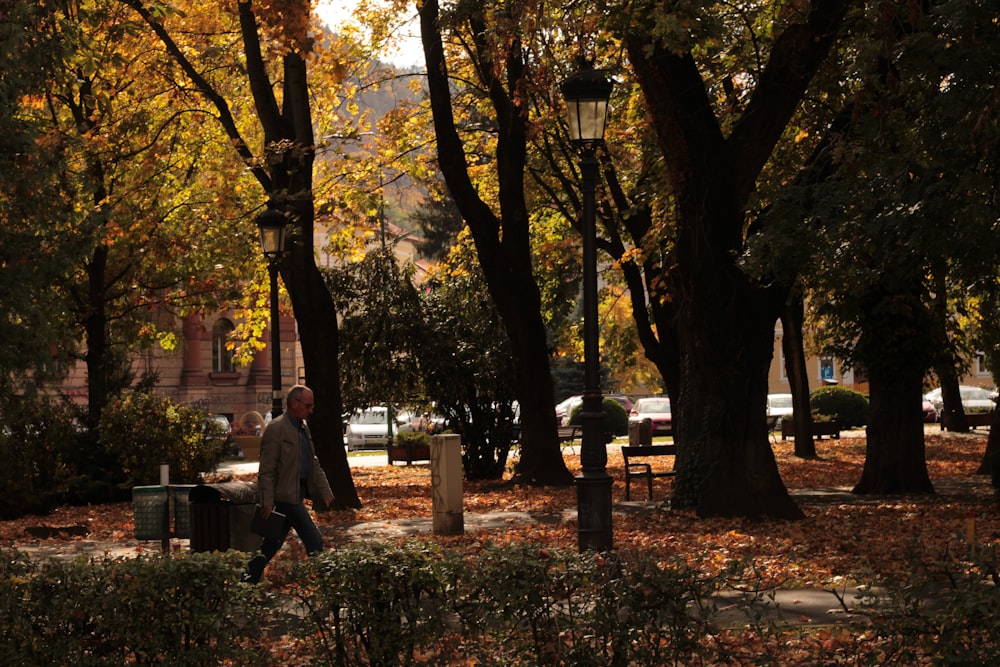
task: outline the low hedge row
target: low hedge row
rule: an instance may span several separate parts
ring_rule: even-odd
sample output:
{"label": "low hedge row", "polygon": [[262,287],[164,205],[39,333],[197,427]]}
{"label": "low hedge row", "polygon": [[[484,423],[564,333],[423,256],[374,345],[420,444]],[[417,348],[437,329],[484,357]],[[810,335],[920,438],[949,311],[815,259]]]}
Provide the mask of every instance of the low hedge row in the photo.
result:
{"label": "low hedge row", "polygon": [[[413,541],[402,546],[360,542],[304,561],[277,560],[269,571],[270,587],[240,583],[245,554],[190,554],[66,562],[30,559],[18,552],[0,551],[0,663],[7,665],[281,665],[444,665],[871,664],[999,664],[1000,600],[996,585],[996,553],[972,562],[914,566],[914,579],[878,589],[888,591],[888,598],[871,598],[871,614],[854,626],[791,629],[777,625],[767,611],[766,593],[719,597],[721,591],[760,591],[760,584],[746,563],[732,563],[724,573],[710,577],[679,561],[661,562],[639,553],[579,554],[530,545],[482,545],[473,556]],[[728,621],[720,625],[715,600],[725,600]],[[925,605],[928,590],[934,590],[935,606]],[[940,594],[941,582],[952,582],[948,592]],[[746,612],[734,622],[734,607]]]}

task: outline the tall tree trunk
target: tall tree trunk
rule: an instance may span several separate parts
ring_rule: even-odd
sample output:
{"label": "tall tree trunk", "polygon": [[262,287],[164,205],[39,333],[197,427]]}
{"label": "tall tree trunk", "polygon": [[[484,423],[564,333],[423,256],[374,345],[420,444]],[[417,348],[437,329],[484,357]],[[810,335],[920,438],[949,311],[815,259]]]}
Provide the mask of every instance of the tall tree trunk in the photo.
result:
{"label": "tall tree trunk", "polygon": [[996,475],[1000,474],[1000,409],[994,409],[991,419],[990,430],[983,458],[977,471],[977,474],[984,475]]}
{"label": "tall tree trunk", "polygon": [[723,515],[802,517],[782,483],[766,433],[767,376],[773,352],[773,327],[788,290],[761,286],[742,273],[733,259],[744,250],[746,207],[759,175],[799,104],[815,72],[827,57],[846,12],[846,4],[837,0],[814,0],[803,8],[802,22],[791,24],[775,37],[769,59],[741,116],[723,133],[706,84],[692,52],[679,52],[644,27],[655,24],[660,6],[641,7],[632,30],[624,40],[647,105],[674,198],[677,225],[676,260],[665,276],[672,285],[677,310],[676,333],[679,344],[679,393],[675,416],[678,450],[675,501],[681,506],[694,507],[702,516]]}
{"label": "tall tree trunk", "polygon": [[961,432],[967,432],[969,428],[961,398],[959,377],[955,365],[946,361],[941,361],[935,365],[935,372],[940,382],[942,403],[943,407],[938,418],[944,428],[950,431]]}
{"label": "tall tree trunk", "polygon": [[885,268],[878,281],[867,287],[860,300],[859,327],[861,332],[856,343],[856,353],[869,378],[869,417],[866,458],[861,478],[853,491],[859,494],[934,493],[926,467],[922,403],[923,378],[931,363],[933,344],[931,329],[932,316],[925,305],[920,266],[903,261],[898,266]]}
{"label": "tall tree trunk", "polygon": [[[283,107],[280,116],[268,112],[272,102],[269,85],[265,97],[255,96],[259,117],[264,128],[268,170],[271,177],[268,193],[273,203],[287,214],[296,229],[291,235],[290,251],[281,265],[281,274],[291,299],[298,327],[307,383],[314,392],[318,407],[310,419],[310,428],[314,438],[318,458],[329,478],[336,508],[356,508],[361,506],[349,467],[342,432],[343,404],[340,381],[337,309],[316,264],[313,239],[314,213],[312,190],[314,147],[306,64],[301,55],[289,53],[284,56]],[[262,61],[248,58],[248,76],[257,83],[266,76]],[[256,29],[250,34],[244,29],[245,39],[257,39]],[[275,150],[278,145],[288,146],[284,151]]]}
{"label": "tall tree trunk", "polygon": [[785,359],[786,374],[788,378],[793,399],[794,447],[795,455],[802,458],[817,458],[816,450],[812,430],[812,418],[810,406],[810,392],[803,337],[804,305],[801,297],[797,297],[790,303],[786,303],[782,310],[782,349]]}
{"label": "tall tree trunk", "polygon": [[768,372],[773,354],[773,324],[778,317],[775,299],[742,281],[728,264],[729,258],[719,257],[718,263],[687,279],[681,278],[683,287],[691,297],[680,309],[677,334],[680,342],[679,396],[674,414],[675,432],[679,443],[673,505],[693,508],[702,516],[732,516],[798,518],[803,517],[781,480],[767,433],[765,415]]}
{"label": "tall tree trunk", "polygon": [[[995,408],[992,413],[989,436],[983,458],[977,473],[983,475],[994,475],[995,483],[1000,480],[1000,409]],[[993,347],[988,353],[988,363],[990,369],[1000,369],[1000,349]]]}
{"label": "tall tree trunk", "polygon": [[940,352],[934,359],[933,368],[940,384],[943,408],[937,416],[942,427],[952,431],[965,432],[969,430],[968,424],[961,401],[960,388],[960,380],[957,368],[960,362],[953,353],[955,346],[949,338],[949,328],[947,323],[951,316],[948,301],[948,270],[946,263],[938,262],[932,268],[932,278],[934,285],[933,299],[929,302],[933,318],[934,330],[939,340],[937,348]]}
{"label": "tall tree trunk", "polygon": [[[504,87],[506,82],[516,87],[525,72],[519,44],[512,44],[503,62],[494,61],[495,50],[485,43],[478,43],[474,56],[496,116],[498,131],[496,156],[499,181],[499,216],[482,200],[470,178],[463,145],[456,128],[451,99],[451,88],[443,50],[438,1],[426,0],[419,8],[421,32],[438,153],[438,164],[454,201],[472,232],[483,274],[511,343],[515,380],[515,392],[521,408],[522,437],[518,479],[524,483],[559,486],[573,482],[562,456],[557,437],[554,394],[539,291],[532,272],[529,236],[529,217],[524,196],[524,172],[526,157],[527,112],[513,91]],[[486,40],[483,18],[473,11],[466,17],[475,40]]]}
{"label": "tall tree trunk", "polygon": [[[606,251],[620,266],[630,297],[630,308],[644,356],[657,368],[667,388],[667,393],[676,403],[678,380],[678,352],[676,338],[673,334],[676,327],[674,303],[664,291],[664,284],[661,279],[663,258],[671,258],[669,247],[661,247],[661,253],[649,253],[643,257],[641,267],[633,258],[623,261],[627,248],[641,248],[647,234],[652,228],[652,213],[648,206],[632,201],[621,186],[614,166],[606,156],[602,161],[602,169],[617,215],[601,215],[599,219],[603,223],[605,239],[598,238],[598,247]],[[617,227],[619,221],[629,238],[628,246],[623,241]]]}
{"label": "tall tree trunk", "polygon": [[338,357],[337,311],[316,267],[313,251],[313,230],[314,220],[312,174],[315,149],[307,77],[307,66],[302,53],[290,50],[283,57],[282,106],[279,105],[262,51],[254,3],[249,0],[239,0],[237,4],[247,75],[257,114],[264,136],[263,159],[254,154],[241,135],[226,100],[194,66],[143,0],[123,0],[136,11],[163,43],[168,53],[217,111],[217,117],[239,155],[261,185],[269,200],[288,215],[295,231],[290,252],[280,265],[282,279],[291,298],[300,336],[308,382],[316,395],[318,407],[310,421],[319,459],[330,479],[335,505],[342,507],[360,507],[343,444],[341,421],[343,410]]}
{"label": "tall tree trunk", "polygon": [[84,323],[87,350],[85,358],[87,369],[88,407],[88,426],[93,429],[97,427],[102,412],[108,401],[109,395],[109,375],[112,362],[110,351],[105,287],[108,250],[104,245],[95,249],[86,268],[88,281],[85,303]]}
{"label": "tall tree trunk", "polygon": [[857,494],[933,493],[934,489],[926,469],[924,434],[920,410],[922,386],[922,376],[888,378],[879,374],[870,378],[870,417],[867,429],[867,451],[861,479],[852,491]]}

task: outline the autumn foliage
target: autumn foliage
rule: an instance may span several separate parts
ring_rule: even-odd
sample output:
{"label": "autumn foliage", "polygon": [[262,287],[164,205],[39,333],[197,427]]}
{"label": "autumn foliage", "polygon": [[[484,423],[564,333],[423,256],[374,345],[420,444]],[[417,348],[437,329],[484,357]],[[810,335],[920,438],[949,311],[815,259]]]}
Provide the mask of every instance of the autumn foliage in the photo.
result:
{"label": "autumn foliage", "polygon": [[[959,587],[954,568],[978,568],[974,557],[994,554],[1000,535],[996,498],[987,478],[975,475],[986,439],[978,434],[939,434],[930,426],[927,437],[928,466],[937,494],[884,498],[858,497],[849,493],[863,466],[865,443],[859,436],[818,442],[819,460],[796,459],[791,441],[773,444],[780,471],[806,518],[796,521],[697,518],[693,513],[672,511],[663,502],[669,495],[670,480],[656,480],[653,501],[624,502],[622,459],[612,448],[607,469],[614,480],[614,548],[636,569],[630,576],[652,576],[641,564],[648,559],[693,575],[698,582],[760,588],[819,588],[847,593],[868,582],[911,582],[918,576]],[[464,508],[468,514],[506,513],[502,527],[451,537],[434,537],[426,530],[406,530],[431,516],[430,471],[426,465],[354,468],[355,481],[365,505],[360,510],[323,513],[317,518],[331,548],[331,560],[316,564],[319,572],[344,558],[377,558],[410,559],[428,569],[427,554],[441,553],[460,560],[498,564],[505,552],[512,564],[551,558],[553,563],[576,551],[575,490],[516,487],[509,482],[465,482]],[[885,664],[905,664],[907,633],[919,638],[928,664],[941,664],[932,654],[947,638],[927,633],[923,608],[900,606],[877,621],[889,625],[860,634],[835,628],[810,628],[808,617],[799,621],[808,630],[796,633],[751,627],[752,642],[733,628],[710,636],[713,651],[733,650],[734,664],[744,664],[752,652],[772,664],[822,664],[815,661],[858,651]],[[4,543],[28,549],[62,545],[63,551],[103,542],[134,546],[138,552],[159,546],[134,542],[130,505],[118,504],[80,508],[63,507],[47,517],[27,517],[0,525]],[[264,590],[279,596],[333,595],[333,590],[303,590],[302,568],[312,568],[294,537],[269,569]],[[315,642],[286,641],[273,636],[268,649],[288,664],[305,664]],[[81,536],[53,529],[69,525],[85,526],[90,534]],[[405,581],[414,586],[434,572],[412,571]],[[567,464],[579,472],[579,456],[567,449]],[[427,659],[443,660],[446,654],[435,651]],[[42,524],[53,528],[48,534],[36,530]],[[965,615],[953,605],[945,613]],[[952,620],[940,620],[942,632]]]}
{"label": "autumn foliage", "polygon": [[[913,548],[933,559],[964,548],[968,516],[975,516],[976,539],[985,545],[994,546],[1000,538],[997,503],[987,477],[976,475],[986,438],[973,434],[931,434],[927,436],[928,466],[937,494],[884,498],[857,497],[848,492],[860,475],[864,458],[864,439],[848,437],[818,442],[819,460],[794,458],[792,441],[773,444],[781,475],[807,517],[799,521],[728,519],[702,519],[689,512],[672,511],[662,506],[671,491],[669,478],[654,482],[654,502],[624,503],[623,462],[613,448],[609,451],[608,470],[614,481],[614,547],[683,556],[704,570],[719,570],[732,558],[752,558],[765,568],[775,583],[787,586],[832,586],[870,571],[889,575],[905,571]],[[474,549],[483,542],[542,542],[556,548],[576,549],[575,488],[541,488],[514,486],[508,481],[465,482],[463,502],[466,513],[520,512],[534,521],[510,521],[503,530],[481,534],[468,531],[462,537],[432,538],[454,549]],[[431,518],[430,470],[426,465],[353,468],[353,474],[364,506],[360,509],[320,513],[316,519],[333,548],[351,539],[347,528],[365,522],[385,525],[384,534],[393,540],[395,522]],[[30,516],[0,524],[2,544],[39,545],[25,530],[30,526],[86,525],[86,541],[132,543],[131,505],[126,503],[83,507],[61,507],[46,517]],[[567,466],[579,473],[579,453],[567,448]],[[644,488],[633,488],[633,500],[644,500]],[[302,555],[294,548],[289,557]]]}

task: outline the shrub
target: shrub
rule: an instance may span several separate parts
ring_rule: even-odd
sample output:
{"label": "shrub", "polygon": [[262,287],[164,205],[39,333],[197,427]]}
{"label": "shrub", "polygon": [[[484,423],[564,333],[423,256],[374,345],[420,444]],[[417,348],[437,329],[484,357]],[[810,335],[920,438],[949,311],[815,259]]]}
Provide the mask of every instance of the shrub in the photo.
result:
{"label": "shrub", "polygon": [[0,663],[10,665],[80,665],[173,664],[178,665],[261,664],[259,654],[246,639],[259,633],[263,596],[257,588],[239,583],[247,561],[244,553],[189,554],[179,557],[159,555],[97,560],[31,560],[21,554],[1,552],[0,567]]}
{"label": "shrub", "polygon": [[94,559],[52,560],[0,549],[0,664],[21,665],[270,665],[274,664],[399,665],[560,665],[855,664],[998,664],[1000,621],[997,553],[985,545],[959,558],[914,560],[903,579],[880,578],[861,588],[868,613],[832,633],[816,628],[800,632],[784,628],[761,574],[750,561],[734,560],[715,575],[682,558],[627,549],[605,554],[583,553],[522,542],[495,543],[477,538],[477,549],[465,552],[418,541],[395,545],[361,540],[308,559],[278,561],[272,571],[271,588],[240,583],[247,556],[238,552]]}
{"label": "shrub", "polygon": [[[610,444],[617,436],[628,435],[628,414],[619,402],[610,398],[603,398],[602,407],[604,417],[602,427],[605,442]],[[582,411],[582,403],[573,408],[569,418],[569,425],[581,425],[582,421],[580,415]]]}
{"label": "shrub", "polygon": [[430,436],[425,432],[399,432],[394,435],[393,442],[394,446],[412,448],[430,445]]}
{"label": "shrub", "polygon": [[841,427],[845,428],[866,425],[868,420],[868,399],[861,393],[849,388],[838,386],[824,386],[816,389],[810,394],[810,407],[813,414],[835,419]]}
{"label": "shrub", "polygon": [[25,396],[6,394],[0,402],[0,412],[3,416],[3,426],[0,430],[0,459],[5,463],[0,469],[0,483],[5,491],[0,498],[0,519],[9,519],[29,513],[43,513],[63,501],[67,484],[75,473],[73,454],[81,435],[77,427],[75,408],[70,404],[42,395]]}
{"label": "shrub", "polygon": [[399,658],[435,646],[445,631],[445,617],[451,606],[451,569],[457,564],[454,558],[446,558],[439,548],[418,543],[409,543],[398,547],[372,542],[365,542],[322,553],[318,557],[297,563],[292,570],[293,580],[306,583],[295,592],[316,624],[300,628],[306,637],[318,637],[322,643],[315,648],[326,652],[327,664],[349,665],[391,665],[412,663]]}
{"label": "shrub", "polygon": [[159,479],[159,467],[163,462],[170,466],[171,483],[197,483],[201,474],[214,468],[225,456],[225,437],[220,426],[205,411],[174,405],[170,399],[158,394],[126,391],[110,402],[102,414],[100,422],[100,446],[118,465],[122,484],[128,486],[157,484]]}

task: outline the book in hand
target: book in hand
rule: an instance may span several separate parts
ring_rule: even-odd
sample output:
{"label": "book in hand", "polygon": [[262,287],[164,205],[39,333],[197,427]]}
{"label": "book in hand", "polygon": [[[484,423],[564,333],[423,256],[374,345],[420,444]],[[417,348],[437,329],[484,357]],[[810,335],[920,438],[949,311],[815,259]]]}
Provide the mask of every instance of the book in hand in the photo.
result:
{"label": "book in hand", "polygon": [[255,508],[251,529],[254,533],[266,538],[277,540],[281,538],[284,530],[285,515],[273,510],[266,519],[263,516],[262,507],[258,504]]}

